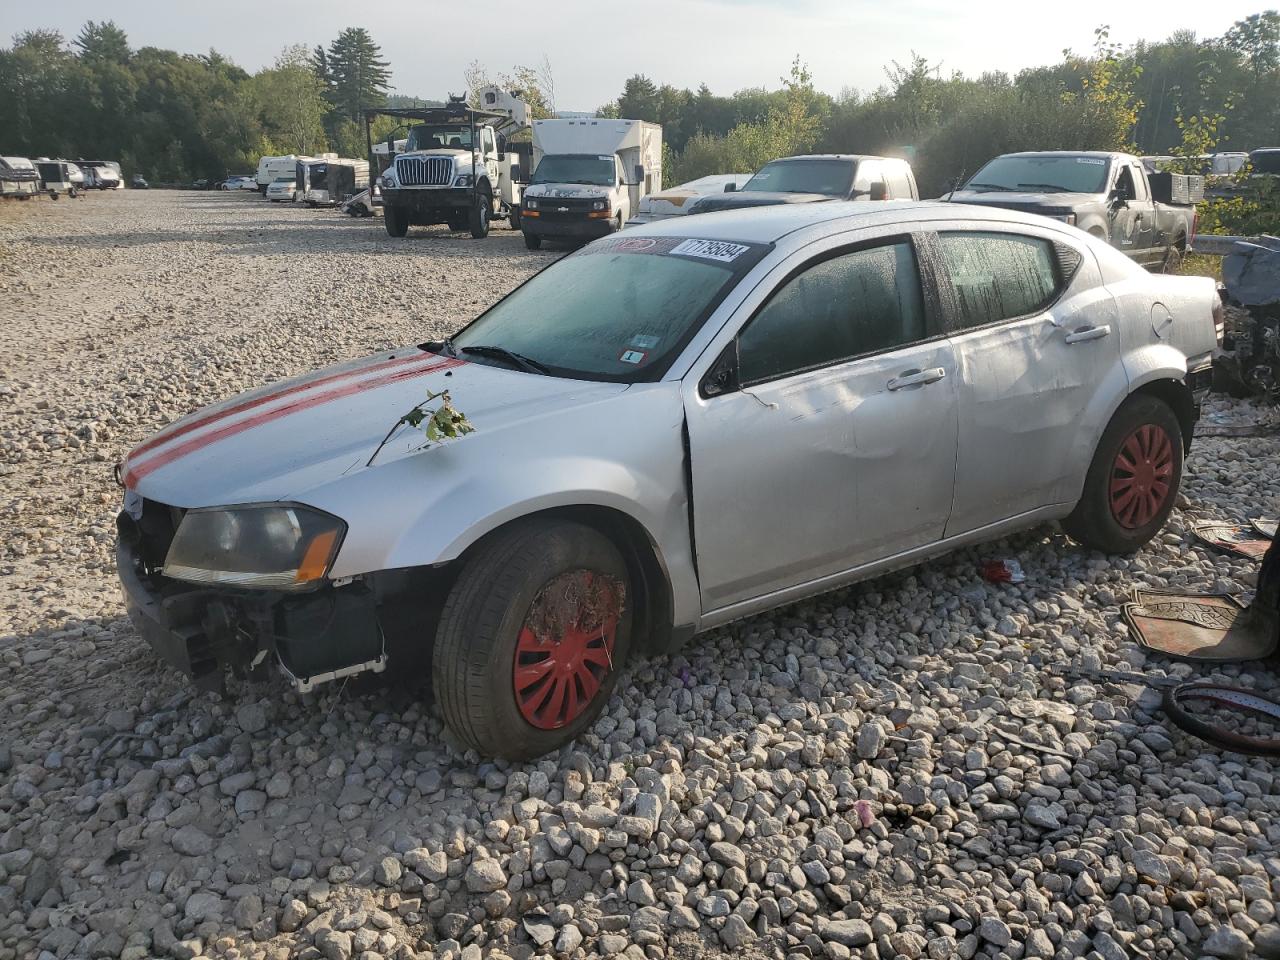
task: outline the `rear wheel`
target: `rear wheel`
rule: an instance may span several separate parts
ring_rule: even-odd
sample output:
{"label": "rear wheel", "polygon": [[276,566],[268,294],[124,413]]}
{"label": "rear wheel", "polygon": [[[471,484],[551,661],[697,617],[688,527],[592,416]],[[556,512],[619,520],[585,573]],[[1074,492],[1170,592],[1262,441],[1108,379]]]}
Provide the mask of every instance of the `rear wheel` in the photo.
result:
{"label": "rear wheel", "polygon": [[523,230],[523,235],[526,248],[533,250],[537,250],[541,248],[542,242],[542,238],[538,235],[527,230]]}
{"label": "rear wheel", "polygon": [[610,697],[629,648],[632,619],[629,605],[627,563],[611,541],[594,529],[572,522],[532,519],[500,532],[481,544],[465,564],[444,606],[432,656],[433,687],[444,721],[461,740],[484,755],[520,760],[541,756],[564,745],[592,724]]}
{"label": "rear wheel", "polygon": [[1084,545],[1108,553],[1135,553],[1160,530],[1174,507],[1182,473],[1183,453],[1181,426],[1171,407],[1153,396],[1139,395],[1129,398],[1117,412],[1101,438],[1086,478],[1083,494],[1073,513],[1062,523],[1069,535]]}
{"label": "rear wheel", "polygon": [[1185,253],[1186,241],[1185,237],[1180,237],[1169,247],[1161,264],[1161,272],[1165,274],[1177,274],[1181,266]]}
{"label": "rear wheel", "polygon": [[508,222],[511,229],[517,231],[521,229],[521,217],[519,208],[514,206],[509,209]]}
{"label": "rear wheel", "polygon": [[389,236],[401,238],[406,237],[408,226],[408,212],[401,208],[389,205],[384,207],[384,226]]}
{"label": "rear wheel", "polygon": [[446,222],[449,229],[454,232],[459,232],[468,229],[469,225],[469,214],[465,213],[452,215],[448,217]]}
{"label": "rear wheel", "polygon": [[469,227],[472,238],[479,239],[487,237],[489,231],[492,212],[492,198],[487,192],[479,191],[469,213]]}

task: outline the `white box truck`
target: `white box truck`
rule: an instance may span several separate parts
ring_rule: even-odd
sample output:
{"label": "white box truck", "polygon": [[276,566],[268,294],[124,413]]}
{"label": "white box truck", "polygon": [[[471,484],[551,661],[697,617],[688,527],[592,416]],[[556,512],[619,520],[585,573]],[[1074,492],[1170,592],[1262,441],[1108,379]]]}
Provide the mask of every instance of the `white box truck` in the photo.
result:
{"label": "white box truck", "polygon": [[586,240],[616,232],[639,208],[641,199],[660,188],[662,180],[662,126],[638,120],[597,118],[556,119],[533,121],[533,174],[523,194],[520,221],[527,247],[537,250],[544,238]]}
{"label": "white box truck", "polygon": [[295,177],[298,161],[327,160],[337,159],[336,153],[326,153],[318,156],[298,155],[262,156],[259,162],[256,178],[259,193],[265,197],[268,188],[273,182],[283,177]]}
{"label": "white box truck", "polygon": [[334,205],[369,187],[369,161],[346,158],[335,158],[302,162],[297,165],[295,200],[304,202],[310,207]]}

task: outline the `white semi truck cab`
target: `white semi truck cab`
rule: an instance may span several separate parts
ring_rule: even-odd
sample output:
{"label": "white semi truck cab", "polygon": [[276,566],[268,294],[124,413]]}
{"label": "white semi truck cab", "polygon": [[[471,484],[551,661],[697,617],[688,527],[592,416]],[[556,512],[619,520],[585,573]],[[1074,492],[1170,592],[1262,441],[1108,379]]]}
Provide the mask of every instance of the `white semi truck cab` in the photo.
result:
{"label": "white semi truck cab", "polygon": [[544,238],[588,240],[618,231],[638,208],[643,197],[661,188],[662,126],[638,120],[598,118],[536,120],[532,123],[534,172],[522,198],[520,222],[527,247],[538,249]]}
{"label": "white semi truck cab", "polygon": [[409,128],[404,150],[397,154],[378,179],[383,201],[384,223],[389,236],[404,237],[409,226],[445,223],[453,230],[469,229],[474,238],[486,237],[492,220],[519,218],[520,186],[513,172],[513,159],[504,148],[507,134],[528,125],[528,105],[509,94],[491,87],[480,94],[486,109],[471,108],[462,98],[453,98],[441,108],[367,111],[366,116],[377,113],[423,122]]}

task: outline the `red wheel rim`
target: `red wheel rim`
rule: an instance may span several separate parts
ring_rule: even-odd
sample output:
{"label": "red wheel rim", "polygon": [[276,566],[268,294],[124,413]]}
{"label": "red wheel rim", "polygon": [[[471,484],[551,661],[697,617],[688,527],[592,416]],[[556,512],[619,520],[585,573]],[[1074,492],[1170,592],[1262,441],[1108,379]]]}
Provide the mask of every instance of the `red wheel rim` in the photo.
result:
{"label": "red wheel rim", "polygon": [[613,654],[624,597],[623,585],[611,577],[582,568],[561,574],[545,584],[530,607],[517,639],[513,675],[515,696],[521,715],[530,725],[543,730],[559,729],[573,722],[588,709],[613,668]]}
{"label": "red wheel rim", "polygon": [[1174,463],[1173,443],[1165,429],[1155,424],[1144,424],[1136,429],[1126,438],[1116,456],[1111,473],[1109,492],[1112,513],[1117,522],[1126,529],[1138,529],[1150,523],[1165,506],[1172,492],[1171,481]]}

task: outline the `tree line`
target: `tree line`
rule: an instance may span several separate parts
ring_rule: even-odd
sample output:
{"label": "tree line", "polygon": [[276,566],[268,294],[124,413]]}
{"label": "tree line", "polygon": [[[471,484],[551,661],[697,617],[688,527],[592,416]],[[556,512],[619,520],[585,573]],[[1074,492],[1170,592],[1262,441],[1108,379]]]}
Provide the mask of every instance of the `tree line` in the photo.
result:
{"label": "tree line", "polygon": [[[886,67],[885,82],[872,92],[847,89],[835,96],[818,90],[799,55],[777,85],[715,95],[706,84],[690,91],[635,75],[598,113],[662,123],[669,184],[712,173],[751,172],[773,157],[809,151],[899,155],[912,160],[923,195],[934,196],[996,154],[1023,149],[1124,149],[1140,153],[1185,154],[1280,145],[1280,12],[1266,11],[1240,20],[1219,37],[1202,38],[1183,30],[1159,42],[1120,46],[1101,27],[1089,52],[1064,51],[1059,62],[1010,74],[994,71],[971,77],[920,57]],[[334,152],[364,156],[362,108],[422,101],[388,97],[390,65],[365,29],[347,28],[327,47],[286,46],[272,66],[250,74],[213,50],[197,56],[149,47],[134,50],[116,24],[89,22],[70,44],[54,30],[19,33],[0,53],[0,128],[5,154],[118,158],[127,171],[171,181],[251,170],[260,154]],[[469,65],[462,82],[473,92],[491,82],[517,89],[534,105],[534,116],[550,116],[557,107],[551,64],[546,60],[493,76],[480,62]],[[393,131],[394,120],[375,128],[378,139]]]}
{"label": "tree line", "polygon": [[126,33],[112,22],[88,22],[70,44],[57,30],[31,30],[17,35],[9,48],[0,48],[0,147],[5,155],[116,159],[128,174],[139,173],[157,181],[180,182],[199,177],[220,178],[230,173],[255,171],[260,155],[311,154],[332,150],[346,156],[365,156],[364,124],[357,122],[360,109],[386,104],[390,69],[366,29],[347,28],[327,47],[287,46],[271,66],[250,74],[214,50],[195,56],[152,47],[131,48]]}

